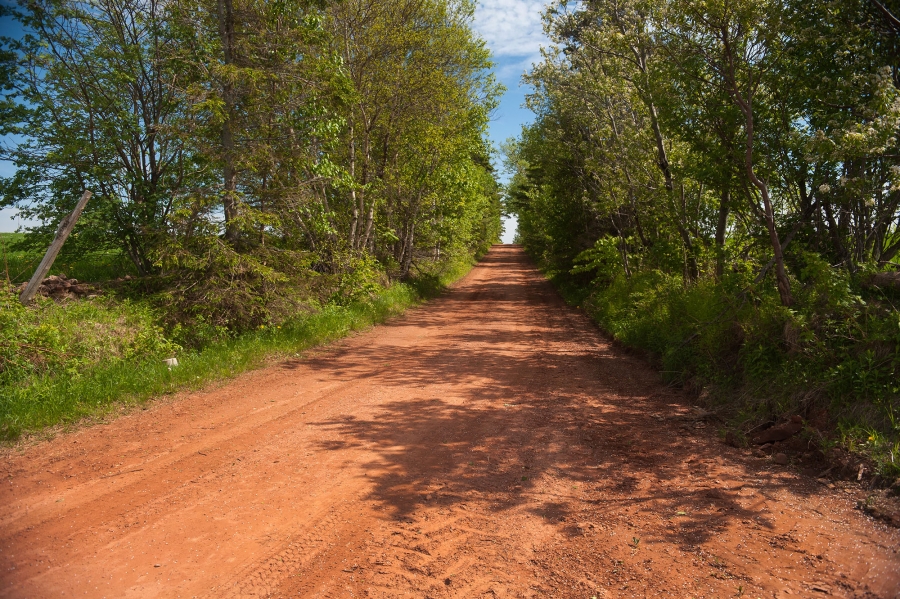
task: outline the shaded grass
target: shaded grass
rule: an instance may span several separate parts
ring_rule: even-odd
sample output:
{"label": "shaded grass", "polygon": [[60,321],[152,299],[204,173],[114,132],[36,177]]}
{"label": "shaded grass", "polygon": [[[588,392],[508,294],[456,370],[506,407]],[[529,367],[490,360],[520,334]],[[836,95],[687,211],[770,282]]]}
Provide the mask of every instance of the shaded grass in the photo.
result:
{"label": "shaded grass", "polygon": [[548,276],[567,301],[584,309],[607,334],[626,347],[640,350],[658,369],[665,382],[684,386],[729,420],[729,427],[740,436],[766,423],[795,414],[818,423],[825,435],[819,439],[824,448],[835,444],[874,460],[880,474],[888,478],[900,476],[900,385],[895,374],[900,370],[900,321],[892,304],[870,293],[864,300],[846,276],[806,255],[806,264],[794,286],[796,303],[790,310],[781,306],[773,283],[753,288],[752,275],[726,272],[721,281],[706,278],[686,286],[680,276],[652,269],[636,270],[630,278],[614,273],[587,285],[564,272],[548,272]]}
{"label": "shaded grass", "polygon": [[273,360],[295,357],[305,350],[328,343],[387,320],[424,300],[438,295],[452,282],[464,275],[473,263],[460,261],[451,264],[442,270],[383,290],[367,299],[344,306],[328,305],[316,312],[299,316],[279,327],[262,328],[235,338],[212,343],[201,350],[177,355],[179,365],[171,370],[158,359],[118,361],[96,367],[82,374],[64,375],[45,375],[33,378],[22,384],[0,387],[0,438],[8,442],[52,426],[73,423],[84,418],[103,415],[118,406],[140,404],[160,395],[201,388],[214,381],[223,380],[264,365]]}

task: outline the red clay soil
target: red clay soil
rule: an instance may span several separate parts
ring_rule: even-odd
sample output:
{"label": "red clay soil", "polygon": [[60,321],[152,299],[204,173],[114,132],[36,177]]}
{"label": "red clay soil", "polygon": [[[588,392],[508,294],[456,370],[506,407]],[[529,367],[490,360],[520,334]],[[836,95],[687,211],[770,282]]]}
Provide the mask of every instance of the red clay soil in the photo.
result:
{"label": "red clay soil", "polygon": [[665,386],[647,364],[612,347],[585,315],[566,306],[516,246],[496,247],[462,283],[436,301],[309,357],[247,374],[220,388],[190,394],[117,419],[8,453],[0,498],[0,597],[599,597],[900,597],[900,533],[856,510],[854,490],[833,489],[795,469],[719,443],[713,425],[679,418],[691,412],[686,396]]}

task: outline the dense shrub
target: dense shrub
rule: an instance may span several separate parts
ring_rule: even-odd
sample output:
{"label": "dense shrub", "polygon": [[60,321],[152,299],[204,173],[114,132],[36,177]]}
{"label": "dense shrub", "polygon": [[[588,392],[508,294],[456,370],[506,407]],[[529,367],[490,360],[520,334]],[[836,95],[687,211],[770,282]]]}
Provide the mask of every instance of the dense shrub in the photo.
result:
{"label": "dense shrub", "polygon": [[837,440],[880,457],[883,469],[898,471],[898,298],[872,285],[893,286],[900,280],[900,137],[900,90],[896,39],[881,5],[863,0],[799,0],[726,3],[621,0],[560,5],[545,12],[543,24],[552,44],[524,78],[533,88],[526,101],[536,116],[517,140],[504,146],[510,177],[505,202],[519,218],[519,239],[529,253],[575,297],[591,295],[587,303],[602,325],[624,343],[651,353],[667,378],[700,389],[738,418],[738,433],[798,411],[811,419],[829,442]]}
{"label": "dense shrub", "polygon": [[830,268],[812,253],[797,258],[806,264],[797,282],[798,302],[792,309],[782,307],[771,283],[753,285],[752,277],[732,272],[719,283],[707,278],[686,287],[681,277],[650,269],[635,273],[629,278],[621,273],[600,273],[582,304],[606,331],[623,344],[646,351],[658,364],[666,379],[704,389],[708,400],[750,427],[771,418],[790,413],[831,422],[848,443],[862,444],[880,459],[885,471],[900,472],[900,383],[895,374],[900,371],[900,317],[889,300],[872,291],[866,297],[854,291],[848,274]]}
{"label": "dense shrub", "polygon": [[17,293],[6,286],[0,290],[0,387],[25,381],[30,378],[45,375],[79,376],[96,365],[120,361],[158,360],[173,355],[180,347],[166,338],[154,311],[144,303],[97,298],[90,300],[57,302],[39,297],[34,305],[26,308],[19,303]]}
{"label": "dense shrub", "polygon": [[[261,365],[273,358],[293,356],[308,348],[380,322],[441,291],[450,282],[462,276],[472,266],[472,260],[460,257],[429,265],[415,278],[385,287],[373,281],[373,271],[360,272],[356,278],[341,281],[331,275],[325,294],[334,296],[331,302],[318,302],[309,296],[284,297],[283,302],[306,300],[305,309],[276,313],[281,318],[241,332],[214,324],[214,320],[199,310],[182,323],[163,327],[167,321],[147,298],[142,301],[120,299],[129,289],[120,290],[117,295],[60,303],[42,298],[26,309],[11,290],[3,289],[0,298],[0,440],[16,440],[23,433],[102,414],[118,406],[143,402],[158,395],[188,388],[198,388],[213,380],[230,377]],[[178,356],[179,366],[168,370],[161,358]],[[148,283],[138,280],[125,283],[140,288]]]}

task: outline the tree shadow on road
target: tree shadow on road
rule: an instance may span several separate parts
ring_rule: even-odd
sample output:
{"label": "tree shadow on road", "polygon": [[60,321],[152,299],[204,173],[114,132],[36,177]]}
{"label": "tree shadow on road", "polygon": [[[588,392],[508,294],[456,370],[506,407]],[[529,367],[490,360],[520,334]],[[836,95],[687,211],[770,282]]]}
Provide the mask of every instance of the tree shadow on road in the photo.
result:
{"label": "tree shadow on road", "polygon": [[[762,500],[787,483],[797,495],[815,492],[811,485],[788,482],[764,464],[716,442],[711,428],[685,431],[678,417],[689,409],[685,397],[662,385],[657,374],[640,360],[613,349],[586,317],[564,304],[545,280],[518,254],[491,255],[481,264],[497,274],[451,291],[428,306],[386,326],[383,339],[410,339],[393,333],[403,326],[421,332],[417,342],[407,345],[379,343],[342,352],[338,361],[331,354],[307,361],[306,366],[350,378],[371,379],[389,395],[394,388],[403,400],[381,402],[374,418],[351,416],[312,424],[334,432],[322,445],[323,451],[362,446],[379,456],[365,465],[372,488],[370,499],[401,521],[428,501],[450,506],[476,501],[497,513],[519,507],[558,525],[566,534],[582,534],[575,522],[587,502],[610,519],[625,521],[640,515],[658,518],[657,538],[688,548],[707,542],[736,520],[776,531],[764,501],[748,501],[747,490]],[[729,482],[716,478],[726,466],[732,470]],[[421,396],[408,399],[409,389],[421,389]]]}

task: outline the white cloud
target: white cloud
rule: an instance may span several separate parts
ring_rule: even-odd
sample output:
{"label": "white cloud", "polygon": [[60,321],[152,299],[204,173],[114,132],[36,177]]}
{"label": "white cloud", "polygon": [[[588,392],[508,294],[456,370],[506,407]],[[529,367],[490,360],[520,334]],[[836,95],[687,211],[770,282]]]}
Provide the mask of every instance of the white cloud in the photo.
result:
{"label": "white cloud", "polygon": [[474,28],[484,39],[497,58],[519,57],[528,62],[538,59],[541,45],[547,45],[548,41],[542,30],[541,14],[546,6],[545,0],[479,0],[476,6]]}
{"label": "white cloud", "polygon": [[540,57],[536,54],[522,58],[518,57],[506,58],[495,58],[496,65],[495,70],[496,75],[501,81],[508,82],[512,80],[517,80],[524,73],[531,70],[532,65],[539,62]]}

